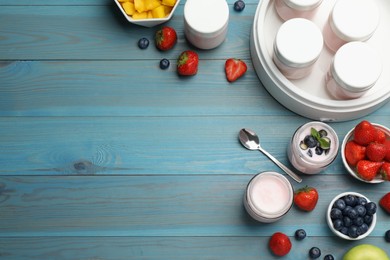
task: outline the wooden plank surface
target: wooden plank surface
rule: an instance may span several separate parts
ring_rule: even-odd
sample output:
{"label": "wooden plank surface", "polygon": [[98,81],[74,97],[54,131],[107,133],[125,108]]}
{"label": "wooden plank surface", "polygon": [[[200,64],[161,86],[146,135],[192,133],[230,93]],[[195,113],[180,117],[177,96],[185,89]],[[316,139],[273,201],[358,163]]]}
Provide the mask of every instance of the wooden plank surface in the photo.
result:
{"label": "wooden plank surface", "polygon": [[[320,193],[319,205],[312,213],[305,213],[293,207],[287,216],[275,224],[260,224],[251,219],[243,209],[242,198],[246,184],[255,173],[268,170],[281,171],[260,152],[245,150],[237,141],[237,132],[243,127],[249,127],[261,134],[262,147],[289,166],[286,151],[288,142],[297,127],[310,120],[288,111],[269,95],[258,79],[252,66],[249,49],[250,31],[258,1],[250,0],[242,14],[232,11],[233,0],[228,1],[231,14],[227,39],[219,48],[208,51],[199,50],[200,66],[198,75],[190,78],[178,77],[175,70],[176,59],[181,51],[193,47],[186,42],[183,31],[183,0],[173,19],[167,24],[175,27],[179,36],[178,43],[172,51],[159,52],[152,44],[142,52],[136,45],[138,39],[145,36],[152,40],[156,28],[145,28],[129,24],[111,0],[90,0],[20,1],[0,0],[0,258],[9,260],[42,259],[281,259],[272,255],[267,248],[268,239],[273,232],[282,231],[291,237],[294,249],[284,259],[308,259],[308,250],[313,246],[320,247],[324,255],[331,252],[338,260],[352,246],[363,243],[376,244],[390,253],[388,244],[383,239],[384,232],[389,229],[389,216],[379,209],[377,227],[367,239],[357,242],[342,241],[332,234],[325,222],[325,211],[333,196],[345,191],[359,191],[375,201],[390,191],[388,183],[369,185],[359,182],[347,174],[339,156],[327,170],[316,176],[304,176],[303,184],[291,183],[297,188],[307,184],[317,187]],[[244,78],[232,84],[225,81],[224,62],[229,57],[242,58],[249,66]],[[390,103],[364,118],[390,127]],[[341,139],[360,119],[330,124]],[[309,238],[299,242],[292,238],[297,228],[305,228]],[[157,67],[160,58],[169,58],[172,66],[164,72]]]}

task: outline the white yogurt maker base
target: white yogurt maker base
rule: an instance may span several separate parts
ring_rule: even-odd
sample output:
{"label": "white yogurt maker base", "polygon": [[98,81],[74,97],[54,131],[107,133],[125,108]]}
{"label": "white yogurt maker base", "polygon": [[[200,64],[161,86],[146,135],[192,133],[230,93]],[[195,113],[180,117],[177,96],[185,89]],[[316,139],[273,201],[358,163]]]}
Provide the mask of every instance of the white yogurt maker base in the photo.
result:
{"label": "white yogurt maker base", "polygon": [[[326,121],[344,121],[359,118],[375,111],[387,102],[390,97],[390,73],[383,73],[375,85],[364,95],[358,99],[348,100],[336,100],[327,93],[325,83],[325,76],[331,63],[334,53],[326,48],[324,48],[311,74],[307,78],[296,80],[289,80],[280,72],[272,61],[273,45],[273,41],[277,32],[283,21],[277,14],[273,5],[274,1],[270,0],[263,0],[259,2],[254,19],[250,42],[250,48],[253,65],[257,74],[263,85],[272,96],[285,107],[298,114],[315,120]],[[390,26],[390,1],[386,0],[377,0],[381,13],[381,21],[375,33],[367,42],[377,49],[383,59],[383,71],[390,71],[390,35],[387,30]],[[336,0],[327,0],[322,3],[315,17],[312,19],[322,30],[330,12]]]}

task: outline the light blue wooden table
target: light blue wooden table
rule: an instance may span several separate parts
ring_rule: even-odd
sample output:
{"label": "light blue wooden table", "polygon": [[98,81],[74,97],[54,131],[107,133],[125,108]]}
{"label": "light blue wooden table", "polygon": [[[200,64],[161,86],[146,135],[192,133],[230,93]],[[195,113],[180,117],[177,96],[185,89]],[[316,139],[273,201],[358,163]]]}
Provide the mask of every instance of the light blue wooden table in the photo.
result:
{"label": "light blue wooden table", "polygon": [[[243,209],[242,198],[246,184],[256,173],[268,170],[281,171],[261,153],[246,150],[238,143],[237,134],[242,127],[249,127],[260,133],[264,148],[284,163],[289,164],[286,154],[287,142],[297,127],[310,120],[284,109],[262,86],[253,69],[249,49],[249,38],[257,1],[250,0],[242,13],[233,12],[233,0],[228,0],[231,13],[227,39],[219,48],[209,51],[198,50],[200,62],[198,75],[188,78],[178,78],[175,69],[177,56],[185,49],[193,49],[185,40],[183,30],[183,0],[172,20],[167,24],[176,28],[179,38],[174,49],[164,53],[157,51],[152,43],[145,51],[137,47],[138,38],[145,37],[152,39],[156,28],[142,28],[128,23],[111,0],[18,0],[0,0],[0,259],[171,259],[276,259],[267,248],[268,238],[277,230],[292,236],[293,250],[283,259],[308,259],[308,249],[317,245],[324,254],[333,253],[337,260],[351,247],[365,242],[378,245],[390,253],[389,244],[385,243],[383,233],[390,228],[390,217],[379,209],[377,227],[367,239],[357,242],[343,241],[333,235],[325,223],[325,211],[331,199],[339,193],[346,191],[362,192],[375,202],[390,190],[390,184],[368,185],[353,179],[343,168],[340,157],[322,174],[304,177],[302,185],[292,182],[295,188],[310,184],[319,190],[320,199],[316,209],[310,213],[304,213],[293,207],[287,216],[274,224],[260,224],[251,219]],[[242,58],[248,65],[248,71],[244,78],[232,84],[225,81],[224,62],[229,57]],[[390,126],[390,103],[363,119]],[[341,139],[361,118],[347,122],[331,123]],[[293,234],[299,228],[305,229],[309,236],[301,242],[295,241]],[[171,67],[165,71],[158,69],[158,63],[161,58],[171,59]]]}

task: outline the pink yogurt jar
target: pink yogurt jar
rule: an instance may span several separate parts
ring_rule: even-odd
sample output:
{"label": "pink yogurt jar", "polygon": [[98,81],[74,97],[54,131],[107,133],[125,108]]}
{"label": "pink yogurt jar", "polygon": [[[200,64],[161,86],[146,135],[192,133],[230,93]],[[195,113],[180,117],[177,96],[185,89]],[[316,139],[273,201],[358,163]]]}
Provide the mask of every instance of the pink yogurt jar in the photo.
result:
{"label": "pink yogurt jar", "polygon": [[348,42],[355,41],[365,41],[371,38],[379,24],[380,16],[378,7],[374,0],[338,0],[335,4],[329,16],[328,21],[324,27],[324,40],[329,49],[335,52],[343,45]]}
{"label": "pink yogurt jar", "polygon": [[320,29],[312,22],[303,18],[293,18],[283,23],[278,31],[274,41],[274,48],[273,61],[283,75],[289,79],[299,79],[307,76],[312,70],[316,61],[319,57],[323,48],[323,38]]}
{"label": "pink yogurt jar", "polygon": [[299,171],[306,174],[316,174],[326,169],[334,160],[337,156],[339,147],[339,140],[335,131],[328,125],[322,122],[313,121],[315,122],[310,122],[303,125],[298,128],[292,137],[287,150],[288,157],[291,164]]}
{"label": "pink yogurt jar", "polygon": [[229,8],[227,2],[224,0],[187,0],[184,9],[184,32],[187,39],[194,46],[201,49],[212,49],[217,47],[222,44],[226,37],[228,29],[229,13]]}
{"label": "pink yogurt jar", "polygon": [[381,74],[382,70],[382,63],[378,53],[365,42],[351,42],[342,46],[336,53],[325,79],[327,90],[332,97],[342,100],[359,98],[375,85]]}
{"label": "pink yogurt jar", "polygon": [[250,181],[247,186],[244,197],[244,205],[246,210],[251,217],[260,222],[267,223],[271,223],[280,219],[288,213],[293,203],[294,190],[291,184],[286,177],[276,172],[263,172],[254,176]]}
{"label": "pink yogurt jar", "polygon": [[294,18],[303,18],[310,19],[314,16],[322,2],[322,0],[275,0],[275,7],[276,11],[281,18],[286,21],[287,20]]}

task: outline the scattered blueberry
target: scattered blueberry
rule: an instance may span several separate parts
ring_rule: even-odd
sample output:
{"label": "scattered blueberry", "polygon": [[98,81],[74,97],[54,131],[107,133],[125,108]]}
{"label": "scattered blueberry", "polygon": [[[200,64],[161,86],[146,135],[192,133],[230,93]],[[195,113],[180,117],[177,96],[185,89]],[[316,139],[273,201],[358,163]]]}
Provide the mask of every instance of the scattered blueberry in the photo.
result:
{"label": "scattered blueberry", "polygon": [[161,69],[165,70],[166,69],[170,66],[170,62],[169,60],[164,58],[165,59],[161,59],[160,61],[160,65],[159,65]]}
{"label": "scattered blueberry", "polygon": [[316,259],[320,257],[321,255],[321,250],[317,247],[312,247],[309,251],[309,257],[312,259]]}
{"label": "scattered blueberry", "polygon": [[138,43],[138,47],[141,49],[146,49],[149,45],[149,40],[146,38],[142,38],[140,39],[139,39]]}
{"label": "scattered blueberry", "polygon": [[390,242],[390,230],[387,230],[385,233],[385,238],[386,242]]}
{"label": "scattered blueberry", "polygon": [[306,237],[306,233],[305,230],[301,229],[297,229],[299,230],[296,230],[295,235],[296,240],[302,240]]}
{"label": "scattered blueberry", "polygon": [[324,259],[325,260],[333,260],[336,259],[332,256],[334,255],[329,254],[325,256]]}
{"label": "scattered blueberry", "polygon": [[238,12],[240,12],[244,10],[245,6],[245,2],[241,0],[239,0],[235,2],[234,5],[234,10]]}

